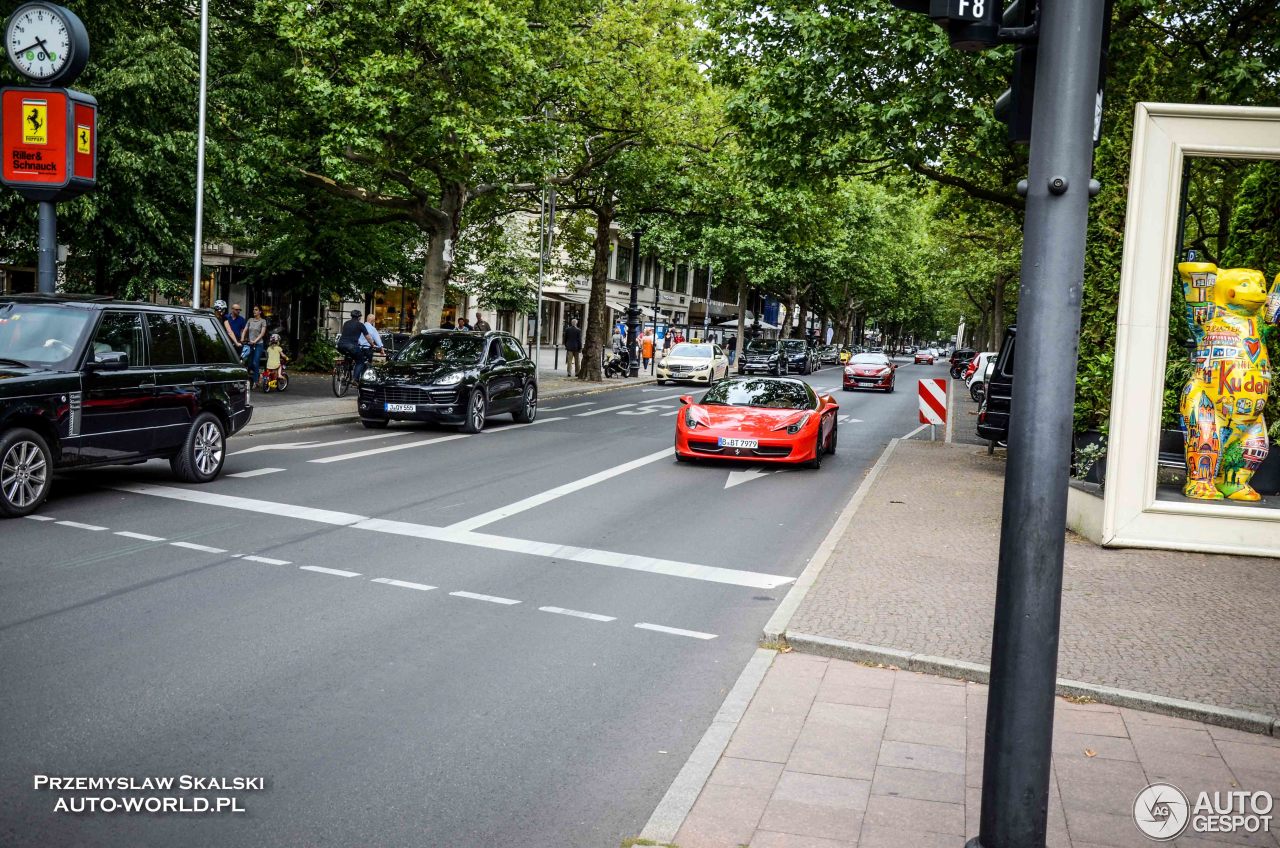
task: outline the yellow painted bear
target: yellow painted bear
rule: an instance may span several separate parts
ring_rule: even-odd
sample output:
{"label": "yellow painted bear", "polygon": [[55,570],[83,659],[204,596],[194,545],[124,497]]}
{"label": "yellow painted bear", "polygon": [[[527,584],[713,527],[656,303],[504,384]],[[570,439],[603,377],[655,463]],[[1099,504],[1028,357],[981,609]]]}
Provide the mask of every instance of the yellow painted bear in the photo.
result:
{"label": "yellow painted bear", "polygon": [[1261,338],[1259,321],[1280,322],[1280,274],[1268,295],[1263,272],[1251,269],[1219,269],[1211,263],[1183,262],[1178,265],[1187,301],[1188,320],[1196,334],[1195,369],[1181,396],[1180,409],[1186,435],[1187,482],[1183,494],[1193,499],[1255,501],[1261,498],[1248,482],[1269,451],[1264,411],[1272,381],[1268,352]]}

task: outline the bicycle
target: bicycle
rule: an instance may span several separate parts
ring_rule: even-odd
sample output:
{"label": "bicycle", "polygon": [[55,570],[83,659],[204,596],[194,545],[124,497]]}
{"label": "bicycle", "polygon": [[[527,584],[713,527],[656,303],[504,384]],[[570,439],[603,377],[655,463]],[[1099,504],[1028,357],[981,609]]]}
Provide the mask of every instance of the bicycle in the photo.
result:
{"label": "bicycle", "polygon": [[346,395],[353,381],[353,373],[354,361],[352,357],[343,354],[335,363],[332,379],[332,387],[335,397],[342,397]]}

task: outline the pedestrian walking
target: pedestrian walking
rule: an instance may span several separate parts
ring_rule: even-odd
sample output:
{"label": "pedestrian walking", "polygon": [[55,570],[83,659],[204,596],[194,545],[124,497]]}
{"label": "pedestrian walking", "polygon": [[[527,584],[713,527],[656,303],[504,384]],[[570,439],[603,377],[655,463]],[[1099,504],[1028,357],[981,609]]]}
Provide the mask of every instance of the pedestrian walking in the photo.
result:
{"label": "pedestrian walking", "polygon": [[267,322],[262,316],[261,306],[254,306],[252,312],[252,317],[245,323],[241,339],[242,343],[248,346],[248,363],[250,375],[250,385],[256,385],[259,379],[261,358],[264,347],[267,328]]}
{"label": "pedestrian walking", "polygon": [[570,320],[569,325],[564,328],[563,341],[566,351],[566,363],[567,375],[571,377],[577,375],[581,368],[582,334],[578,326],[578,322],[576,318]]}
{"label": "pedestrian walking", "polygon": [[651,330],[646,330],[642,342],[642,354],[643,368],[649,368],[654,355],[654,339]]}
{"label": "pedestrian walking", "polygon": [[491,330],[490,326],[483,318],[480,312],[476,312],[476,321],[472,326],[475,332],[487,332]]}
{"label": "pedestrian walking", "polygon": [[662,348],[664,355],[670,352],[673,345],[673,333],[669,327],[664,334]]}

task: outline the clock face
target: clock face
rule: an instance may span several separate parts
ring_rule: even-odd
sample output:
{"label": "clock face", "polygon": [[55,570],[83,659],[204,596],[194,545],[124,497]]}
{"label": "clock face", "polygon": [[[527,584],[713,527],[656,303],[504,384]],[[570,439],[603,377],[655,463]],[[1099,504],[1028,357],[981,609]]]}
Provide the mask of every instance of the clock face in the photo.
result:
{"label": "clock face", "polygon": [[32,79],[41,80],[49,79],[63,69],[70,57],[71,47],[71,34],[66,23],[61,16],[42,4],[21,7],[10,20],[5,35],[6,50],[11,61],[20,72]]}

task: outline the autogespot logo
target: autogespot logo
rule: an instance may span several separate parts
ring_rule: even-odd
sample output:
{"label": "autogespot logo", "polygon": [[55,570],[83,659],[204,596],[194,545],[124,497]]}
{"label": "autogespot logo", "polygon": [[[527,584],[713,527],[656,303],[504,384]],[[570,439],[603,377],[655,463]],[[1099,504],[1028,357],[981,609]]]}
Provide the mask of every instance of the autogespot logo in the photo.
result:
{"label": "autogespot logo", "polygon": [[1145,836],[1156,841],[1166,841],[1174,839],[1183,833],[1188,824],[1190,816],[1190,806],[1186,795],[1175,786],[1165,783],[1156,783],[1148,786],[1137,795],[1133,808],[1133,814],[1136,825]]}

